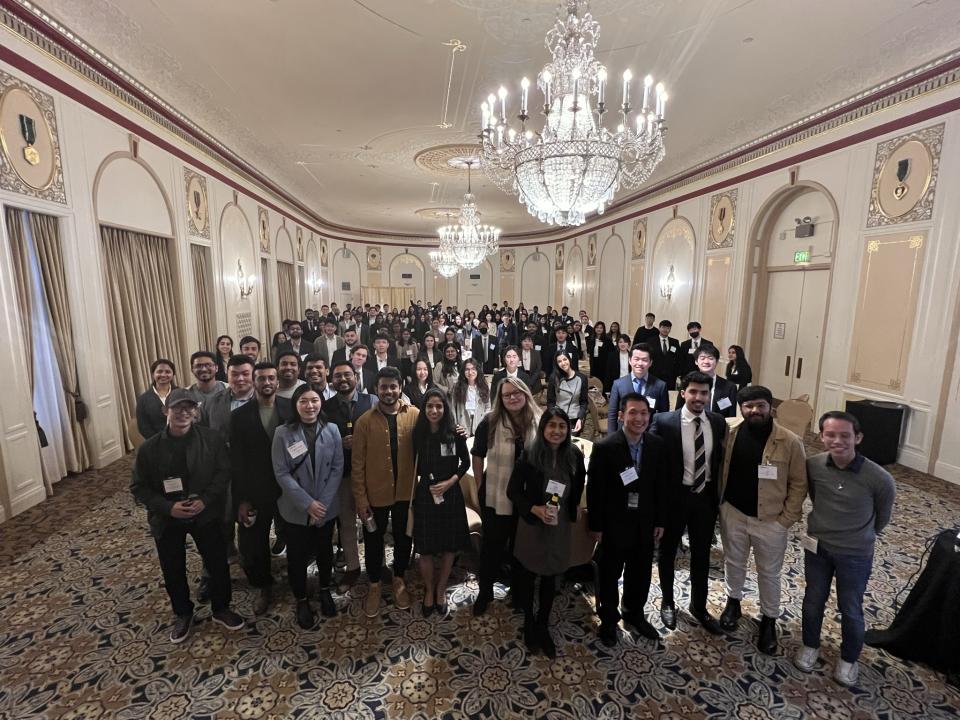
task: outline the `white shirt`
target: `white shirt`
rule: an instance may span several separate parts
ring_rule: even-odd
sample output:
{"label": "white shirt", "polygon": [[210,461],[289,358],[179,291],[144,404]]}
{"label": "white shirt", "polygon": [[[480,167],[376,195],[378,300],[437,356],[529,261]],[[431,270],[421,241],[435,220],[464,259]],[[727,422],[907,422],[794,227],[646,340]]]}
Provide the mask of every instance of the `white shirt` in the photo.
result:
{"label": "white shirt", "polygon": [[388,354],[381,359],[379,356],[376,356],[377,366],[378,370],[382,369],[388,365]]}
{"label": "white shirt", "polygon": [[629,354],[624,352],[619,352],[619,373],[618,377],[622,377],[631,373],[632,369],[629,364]]}
{"label": "white shirt", "polygon": [[522,365],[525,371],[530,371],[531,355],[531,351],[524,349],[522,352]]}
{"label": "white shirt", "polygon": [[292,387],[285,389],[278,388],[276,392],[276,397],[282,397],[287,399],[291,399],[294,392],[299,386],[306,384],[304,380],[297,379],[295,383]]}
{"label": "white shirt", "polygon": [[331,337],[324,336],[324,340],[326,345],[327,351],[327,355],[328,361],[332,361],[333,356],[337,349],[337,336],[335,335]]}
{"label": "white shirt", "polygon": [[[681,426],[682,448],[684,469],[683,474],[683,486],[694,486],[694,473],[695,455],[694,451],[695,431],[694,415],[684,405],[681,410]],[[712,428],[704,411],[699,416],[701,420],[701,427],[704,441],[706,482],[711,482],[711,472],[710,461],[713,447]]]}

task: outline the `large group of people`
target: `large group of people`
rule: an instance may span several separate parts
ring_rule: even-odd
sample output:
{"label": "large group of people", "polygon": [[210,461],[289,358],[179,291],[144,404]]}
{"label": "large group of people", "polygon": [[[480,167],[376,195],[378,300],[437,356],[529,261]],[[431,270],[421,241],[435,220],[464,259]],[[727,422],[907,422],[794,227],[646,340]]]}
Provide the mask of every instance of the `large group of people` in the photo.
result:
{"label": "large group of people", "polygon": [[[146,509],[174,619],[169,639],[181,643],[190,634],[194,613],[186,571],[186,535],[191,535],[205,566],[199,596],[211,604],[212,618],[228,628],[241,628],[245,620],[232,610],[229,560],[236,557],[256,595],[253,612],[262,616],[274,602],[271,558],[284,553],[297,624],[306,630],[338,612],[333,594],[347,595],[361,578],[360,540],[368,584],[361,608],[370,619],[380,614],[387,579],[391,602],[402,611],[413,605],[406,571],[415,557],[423,587],[419,608],[424,617],[448,613],[447,586],[457,555],[472,551],[464,478],[473,474],[481,525],[474,615],[487,613],[497,581],[509,586],[512,606],[523,614],[523,639],[530,651],[556,656],[550,618],[559,579],[570,569],[572,528],[583,521],[596,548],[598,637],[606,645],[616,645],[622,629],[656,640],[679,627],[675,567],[686,536],[689,553],[689,614],[705,631],[720,636],[738,628],[751,549],[754,557],[761,613],[757,644],[762,653],[777,652],[782,570],[791,527],[801,520],[806,496],[814,503],[802,537],[806,583],[797,666],[807,672],[816,669],[824,608],[835,576],[842,622],[841,656],[833,675],[842,684],[855,684],[864,631],[862,605],[877,536],[890,519],[895,488],[890,474],[856,451],[862,433],[857,418],[840,411],[824,413],[817,427],[826,452],[807,458],[802,439],[776,421],[771,391],[755,383],[741,346],[728,347],[725,377],[717,374],[721,351],[690,321],[683,343],[672,337],[672,323],[647,314],[632,338],[615,323],[591,322],[586,312],[493,305],[472,312],[415,302],[406,308],[325,306],[285,323],[266,348],[254,337],[217,337],[213,350],[192,353],[190,386],[178,387],[175,363],[162,357],[151,364],[151,385],[136,402],[137,427],[142,436],[130,488]],[[727,602],[717,617],[708,606],[710,555],[719,521]],[[578,438],[587,425],[593,391],[609,403],[605,438],[597,422],[589,452]],[[662,592],[658,628],[645,610],[655,562]],[[307,569],[315,561],[319,590],[311,602]],[[392,568],[384,568],[387,531],[393,542]],[[344,570],[335,573],[335,554],[341,552]]]}

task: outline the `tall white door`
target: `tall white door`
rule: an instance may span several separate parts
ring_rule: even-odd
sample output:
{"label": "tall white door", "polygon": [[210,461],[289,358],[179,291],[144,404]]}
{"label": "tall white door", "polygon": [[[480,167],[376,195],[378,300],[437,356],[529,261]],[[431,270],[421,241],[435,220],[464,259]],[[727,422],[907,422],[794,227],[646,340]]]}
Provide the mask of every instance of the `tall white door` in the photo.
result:
{"label": "tall white door", "polygon": [[822,332],[829,275],[828,270],[774,272],[769,275],[766,310],[764,322],[762,356],[759,372],[755,369],[753,382],[767,386],[776,399],[787,399],[808,393],[812,403],[815,397],[822,341]]}

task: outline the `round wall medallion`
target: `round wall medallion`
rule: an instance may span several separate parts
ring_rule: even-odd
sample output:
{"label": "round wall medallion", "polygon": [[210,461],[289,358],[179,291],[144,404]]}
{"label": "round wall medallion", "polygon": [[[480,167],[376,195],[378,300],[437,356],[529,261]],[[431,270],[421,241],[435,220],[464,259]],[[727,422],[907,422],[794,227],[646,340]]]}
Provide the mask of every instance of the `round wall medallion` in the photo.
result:
{"label": "round wall medallion", "polygon": [[209,218],[208,211],[208,204],[206,188],[202,178],[197,175],[191,175],[187,188],[187,198],[189,215],[193,222],[195,231],[202,236],[207,232]]}
{"label": "round wall medallion", "polygon": [[732,229],[734,221],[734,209],[732,201],[729,195],[722,195],[716,203],[713,210],[710,227],[710,234],[714,245],[720,246],[724,243]]}
{"label": "round wall medallion", "polygon": [[53,182],[57,164],[54,141],[50,127],[43,111],[31,95],[22,88],[13,87],[6,90],[0,100],[0,144],[14,171],[23,183],[36,190],[45,190]]}
{"label": "round wall medallion", "polygon": [[933,158],[927,145],[919,140],[911,139],[899,145],[884,162],[879,174],[875,189],[877,202],[882,213],[889,218],[897,218],[907,214],[920,202],[929,187],[933,173]]}
{"label": "round wall medallion", "polygon": [[429,173],[450,176],[460,176],[466,172],[467,167],[464,161],[471,158],[477,159],[479,147],[475,144],[446,144],[423,149],[414,156],[414,163],[421,169]]}

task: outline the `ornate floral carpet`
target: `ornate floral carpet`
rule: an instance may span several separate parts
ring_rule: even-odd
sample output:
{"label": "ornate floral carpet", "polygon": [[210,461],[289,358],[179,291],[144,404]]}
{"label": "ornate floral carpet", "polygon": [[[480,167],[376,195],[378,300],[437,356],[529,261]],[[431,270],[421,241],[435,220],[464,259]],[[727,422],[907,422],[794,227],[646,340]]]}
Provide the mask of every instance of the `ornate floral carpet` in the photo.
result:
{"label": "ornate floral carpet", "polygon": [[[755,651],[755,624],[747,619],[733,638],[712,638],[681,613],[680,626],[660,644],[627,635],[612,649],[598,643],[591,596],[572,583],[566,583],[553,611],[560,655],[554,661],[528,654],[517,636],[522,621],[502,602],[495,602],[486,616],[473,619],[469,606],[476,589],[472,574],[456,569],[450,615],[422,620],[417,606],[406,612],[387,607],[379,619],[367,620],[359,608],[366,584],[337,599],[341,614],[308,633],[295,626],[290,594],[281,583],[271,613],[232,633],[209,621],[209,609],[201,607],[191,638],[179,646],[168,641],[170,612],[145,518],[128,493],[129,457],[101,471],[63,480],[53,498],[0,527],[0,717],[5,718],[512,718],[744,718],[956,718],[960,712],[960,693],[929,668],[908,663],[868,647],[862,656],[859,687],[849,690],[836,685],[828,675],[838,655],[839,627],[832,599],[824,629],[826,669],[810,675],[799,672],[790,660],[799,640],[799,620],[803,586],[799,544],[794,534],[787,556],[780,655],[771,658]],[[916,569],[927,538],[953,523],[960,509],[960,489],[897,466],[899,494],[893,522],[880,544],[865,606],[868,627],[886,627],[894,616],[893,600]],[[233,565],[234,608],[250,619],[253,595],[240,570]],[[719,553],[714,554],[712,608],[718,613],[724,602]],[[685,567],[678,569],[678,608],[687,605]],[[744,614],[756,616],[755,586],[750,586]],[[199,576],[199,557],[190,552],[190,578]],[[283,579],[283,558],[274,559],[274,574]],[[649,612],[659,605],[659,589],[654,585]]]}

